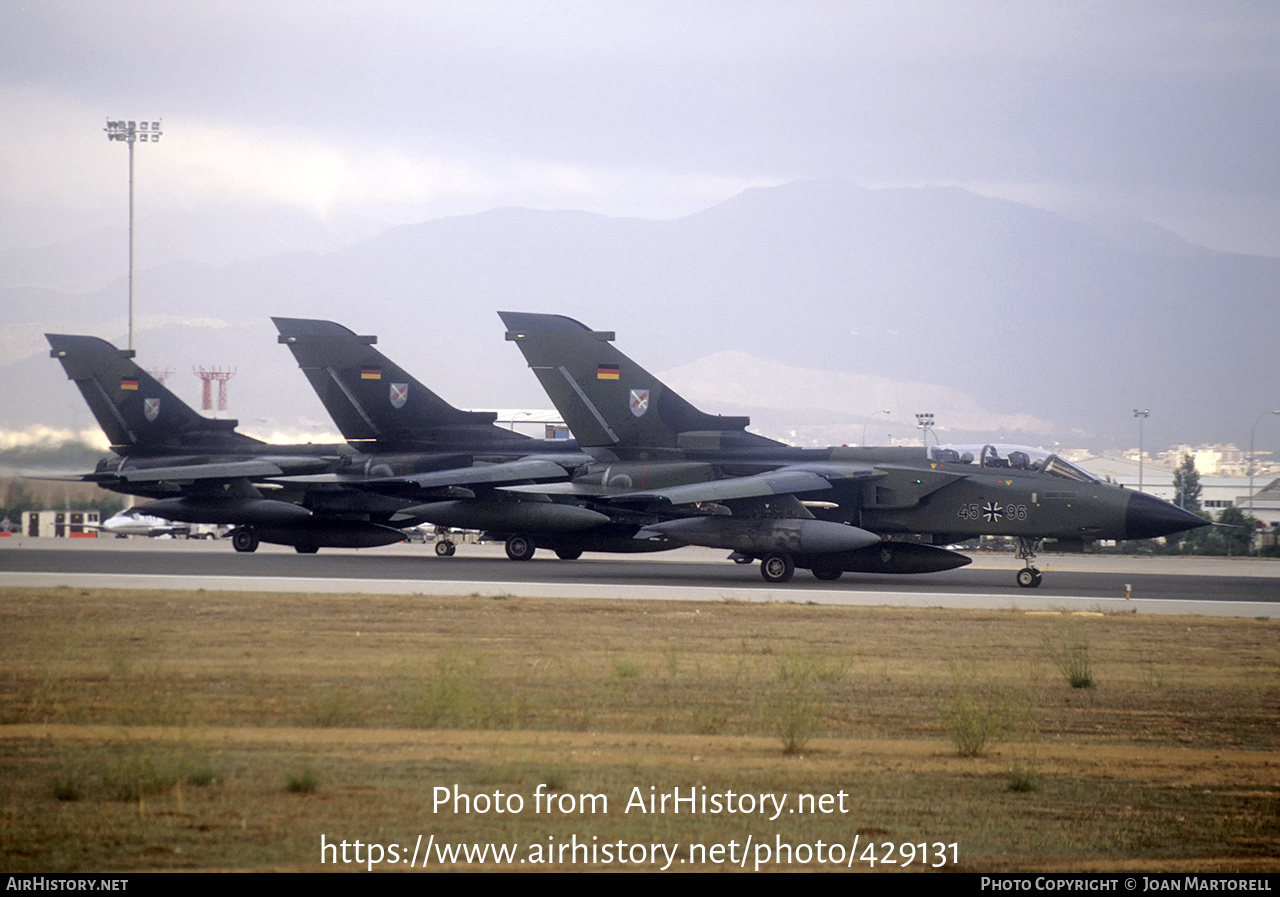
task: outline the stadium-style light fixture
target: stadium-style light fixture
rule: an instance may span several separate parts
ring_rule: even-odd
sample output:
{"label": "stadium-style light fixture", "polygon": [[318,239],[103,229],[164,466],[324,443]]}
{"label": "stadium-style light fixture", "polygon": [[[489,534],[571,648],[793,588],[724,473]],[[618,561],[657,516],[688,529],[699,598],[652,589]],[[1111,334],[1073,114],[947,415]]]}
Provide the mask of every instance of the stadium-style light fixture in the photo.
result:
{"label": "stadium-style light fixture", "polygon": [[1144,459],[1143,432],[1145,420],[1149,415],[1149,409],[1142,410],[1134,409],[1133,414],[1139,421],[1140,432],[1139,449],[1139,492],[1144,491],[1143,486],[1143,467]]}
{"label": "stadium-style light fixture", "polygon": [[134,150],[135,143],[158,143],[162,134],[161,121],[108,120],[105,130],[109,141],[125,142],[128,146],[129,152],[129,337],[128,347],[131,354],[134,349]]}
{"label": "stadium-style light fixture", "polygon": [[[935,424],[934,413],[916,413],[915,416],[917,420],[917,428],[922,430],[922,445],[927,446],[927,438],[928,434]],[[935,432],[935,440],[938,439]]]}

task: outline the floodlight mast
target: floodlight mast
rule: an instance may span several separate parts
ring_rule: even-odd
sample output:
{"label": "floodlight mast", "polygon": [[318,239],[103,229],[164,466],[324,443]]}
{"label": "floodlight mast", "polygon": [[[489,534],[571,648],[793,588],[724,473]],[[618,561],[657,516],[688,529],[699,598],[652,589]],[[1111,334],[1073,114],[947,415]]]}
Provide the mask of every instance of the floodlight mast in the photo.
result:
{"label": "floodlight mast", "polygon": [[134,246],[134,146],[135,142],[158,142],[161,135],[161,120],[153,121],[115,120],[108,119],[105,130],[109,141],[121,141],[127,143],[129,154],[129,334],[128,348],[131,353],[134,349],[134,285],[135,281]]}
{"label": "floodlight mast", "polygon": [[[922,445],[927,448],[927,436],[934,426],[935,422],[933,413],[916,413],[915,416],[917,420],[917,428],[922,430]],[[935,431],[935,441],[937,441],[937,435]]]}
{"label": "floodlight mast", "polygon": [[1139,492],[1144,491],[1143,486],[1143,468],[1144,456],[1143,435],[1144,423],[1150,412],[1149,409],[1134,409],[1133,414],[1135,418],[1139,420],[1140,435],[1139,446]]}

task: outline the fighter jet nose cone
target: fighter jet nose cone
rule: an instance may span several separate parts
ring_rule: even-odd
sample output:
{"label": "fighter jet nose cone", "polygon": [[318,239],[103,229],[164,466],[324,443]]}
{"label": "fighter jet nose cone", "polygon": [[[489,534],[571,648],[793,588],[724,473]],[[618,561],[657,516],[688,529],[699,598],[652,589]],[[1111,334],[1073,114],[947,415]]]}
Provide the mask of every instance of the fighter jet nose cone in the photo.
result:
{"label": "fighter jet nose cone", "polygon": [[1126,513],[1125,525],[1126,539],[1144,539],[1155,538],[1202,526],[1209,525],[1208,521],[1167,501],[1140,492],[1131,494]]}

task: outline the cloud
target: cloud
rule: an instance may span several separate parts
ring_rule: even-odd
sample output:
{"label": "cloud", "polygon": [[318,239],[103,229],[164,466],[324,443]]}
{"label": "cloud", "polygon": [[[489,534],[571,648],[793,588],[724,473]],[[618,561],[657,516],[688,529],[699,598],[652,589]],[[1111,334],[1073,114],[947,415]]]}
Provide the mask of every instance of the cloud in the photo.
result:
{"label": "cloud", "polygon": [[127,194],[125,150],[111,151],[105,133],[106,116],[100,110],[44,90],[21,87],[0,88],[0,109],[10,124],[0,136],[0,167],[6,174],[0,181],[0,207],[50,207],[70,210],[98,206]]}
{"label": "cloud", "polygon": [[[1271,228],[1280,182],[1270,149],[1279,141],[1280,7],[1273,4],[984,2],[788,3],[715,0],[693,4],[572,0],[316,3],[303,0],[185,4],[135,1],[0,4],[0,106],[11,125],[0,137],[0,217],[29,219],[29,232],[46,216],[103,221],[124,203],[123,149],[102,146],[101,123],[107,115],[165,116],[164,142],[139,151],[139,196],[145,208],[239,200],[280,202],[321,212],[355,206],[401,222],[513,204],[665,218],[708,205],[748,186],[811,178],[839,178],[862,183],[989,183],[1118,200],[1142,218],[1181,222],[1168,208],[1177,196],[1204,196],[1216,212],[1178,226],[1208,232],[1224,217],[1219,244]],[[1257,210],[1241,199],[1266,195]]]}
{"label": "cloud", "polygon": [[[83,317],[65,318],[7,325],[0,329],[0,354],[10,363],[48,354],[50,348],[44,333],[62,333],[81,334],[87,331],[120,347],[126,346],[128,341],[128,317],[120,317],[86,323]],[[214,318],[173,315],[145,315],[135,318],[135,328],[137,333],[173,326],[218,330],[228,326],[225,321]]]}
{"label": "cloud", "polygon": [[874,422],[876,430],[884,431],[887,419],[878,415],[879,409],[891,409],[894,430],[913,429],[912,414],[926,408],[937,416],[939,432],[951,429],[992,433],[1015,432],[1047,438],[1061,429],[1051,422],[1025,413],[1011,413],[986,407],[972,395],[950,387],[920,382],[900,381],[862,373],[814,370],[768,361],[740,352],[721,352],[669,371],[660,376],[695,404],[705,404],[708,410],[730,409],[740,413],[744,407],[766,414],[781,410],[792,418],[826,416],[832,419],[803,434],[810,441],[817,432],[834,442],[859,442],[863,423]]}
{"label": "cloud", "polygon": [[325,214],[340,206],[469,204],[474,210],[499,205],[559,206],[590,210],[653,207],[648,198],[656,191],[664,197],[662,205],[673,213],[692,211],[746,189],[774,181],[638,168],[575,165],[499,153],[452,157],[415,153],[389,142],[346,146],[284,134],[193,123],[168,137],[169,157],[155,161],[161,191],[172,193],[181,204],[189,205],[233,199],[255,201],[266,198]]}
{"label": "cloud", "polygon": [[83,443],[95,449],[105,451],[109,449],[109,442],[103,432],[97,428],[77,430],[36,425],[23,430],[0,430],[0,450],[19,448],[54,448],[69,443]]}
{"label": "cloud", "polygon": [[[454,215],[514,204],[538,208],[565,208],[644,217],[674,217],[704,208],[751,187],[778,184],[778,178],[738,176],[646,165],[574,163],[541,158],[506,150],[450,155],[419,152],[390,135],[336,142],[281,125],[265,128],[172,116],[164,118],[162,140],[135,148],[136,194],[141,216],[164,210],[236,203],[276,202],[327,215],[337,209],[400,208]],[[0,137],[0,165],[11,175],[0,181],[0,206],[29,209],[89,209],[93,219],[117,224],[127,203],[127,168],[124,147],[105,140],[105,117],[77,100],[22,88],[0,90],[0,105],[12,119],[39,120],[42,127],[27,135]]]}

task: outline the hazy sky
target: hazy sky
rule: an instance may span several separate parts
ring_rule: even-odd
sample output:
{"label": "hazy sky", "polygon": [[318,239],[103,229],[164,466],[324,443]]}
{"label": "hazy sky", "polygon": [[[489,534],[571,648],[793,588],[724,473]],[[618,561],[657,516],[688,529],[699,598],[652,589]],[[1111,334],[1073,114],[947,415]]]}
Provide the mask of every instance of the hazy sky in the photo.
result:
{"label": "hazy sky", "polygon": [[395,223],[513,204],[665,218],[693,211],[754,185],[833,176],[864,185],[950,183],[1054,208],[1077,206],[1135,214],[1215,247],[1280,255],[1280,4],[1272,2],[974,2],[644,2],[487,2],[264,0],[6,0],[0,4],[0,107],[7,125],[0,138],[0,248],[33,245],[122,221],[127,151],[104,138],[105,118],[164,118],[163,140],[138,149],[139,201],[149,213],[229,202],[281,202],[329,213],[371,214]]}

